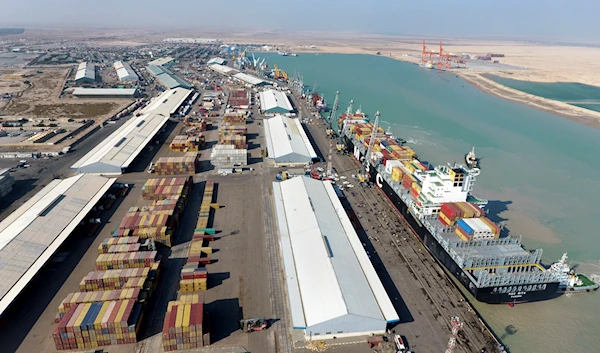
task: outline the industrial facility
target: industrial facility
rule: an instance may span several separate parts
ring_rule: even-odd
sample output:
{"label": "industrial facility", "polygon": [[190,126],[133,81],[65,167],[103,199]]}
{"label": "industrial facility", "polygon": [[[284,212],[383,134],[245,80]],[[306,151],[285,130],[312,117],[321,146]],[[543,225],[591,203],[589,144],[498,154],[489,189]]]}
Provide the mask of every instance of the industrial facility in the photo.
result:
{"label": "industrial facility", "polygon": [[190,95],[193,91],[180,88],[167,91],[154,99],[133,118],[129,120],[117,130],[70,167],[81,173],[91,173],[107,175],[120,175],[126,170],[144,148]]}
{"label": "industrial facility", "polygon": [[137,88],[82,88],[78,87],[73,90],[73,96],[84,98],[134,98],[137,96],[138,92]]}
{"label": "industrial facility", "polygon": [[87,62],[80,63],[76,72],[75,79],[76,84],[81,84],[92,83],[96,81],[95,65],[91,63]]}
{"label": "industrial facility", "polygon": [[113,66],[116,71],[118,77],[121,82],[137,82],[139,79],[138,75],[135,72],[128,63],[125,63],[121,61],[116,61],[113,65]]}
{"label": "industrial facility", "polygon": [[210,59],[207,63],[207,65],[211,65],[216,64],[221,65],[225,65],[227,61],[225,59],[217,57]]}
{"label": "industrial facility", "polygon": [[11,169],[10,168],[6,168],[4,169],[0,169],[0,199],[7,195],[12,191],[15,180],[10,174]]}
{"label": "industrial facility", "polygon": [[172,89],[180,87],[188,89],[192,87],[191,85],[180,77],[176,75],[166,68],[161,66],[154,65],[150,65],[146,67],[146,68],[150,74],[156,78],[161,84],[163,86],[168,89]]}
{"label": "industrial facility", "polygon": [[280,91],[271,89],[259,92],[258,98],[260,102],[260,111],[264,114],[287,114],[293,112],[294,109],[289,99],[286,94]]}
{"label": "industrial facility", "polygon": [[256,76],[240,72],[233,75],[232,77],[247,84],[254,86],[266,85],[270,83],[269,82]]}
{"label": "industrial facility", "polygon": [[0,315],[4,312],[73,231],[114,183],[116,179],[86,174],[82,174],[62,180],[55,179],[0,223],[0,279]]}
{"label": "industrial facility", "polygon": [[174,59],[173,57],[162,57],[164,58],[159,58],[152,61],[148,63],[148,65],[163,66],[169,66],[173,63]]}
{"label": "industrial facility", "polygon": [[282,115],[278,115],[272,118],[263,120],[267,146],[267,155],[272,164],[279,166],[307,166],[318,157],[299,120],[290,118]]}
{"label": "industrial facility", "polygon": [[306,339],[326,339],[336,337],[367,335],[385,332],[388,324],[400,321],[399,317],[356,233],[331,183],[301,176],[281,182],[274,182],[273,187],[279,233],[292,325],[294,329],[304,331]]}
{"label": "industrial facility", "polygon": [[232,68],[231,67],[219,64],[213,64],[209,65],[209,68],[214,71],[221,74],[227,75],[237,71]]}

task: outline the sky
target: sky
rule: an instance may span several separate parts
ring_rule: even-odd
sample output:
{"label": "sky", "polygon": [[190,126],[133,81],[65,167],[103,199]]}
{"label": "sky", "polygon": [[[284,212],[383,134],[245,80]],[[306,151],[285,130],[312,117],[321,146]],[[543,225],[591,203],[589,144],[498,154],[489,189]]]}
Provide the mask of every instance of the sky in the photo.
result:
{"label": "sky", "polygon": [[65,28],[78,27],[179,29],[218,28],[269,30],[353,31],[363,33],[407,34],[534,39],[568,40],[573,41],[600,41],[600,27],[597,23],[597,17],[600,12],[599,0],[396,0],[319,0],[177,0],[173,1],[143,0],[22,0],[0,0],[0,27],[17,25],[41,27],[48,26]]}

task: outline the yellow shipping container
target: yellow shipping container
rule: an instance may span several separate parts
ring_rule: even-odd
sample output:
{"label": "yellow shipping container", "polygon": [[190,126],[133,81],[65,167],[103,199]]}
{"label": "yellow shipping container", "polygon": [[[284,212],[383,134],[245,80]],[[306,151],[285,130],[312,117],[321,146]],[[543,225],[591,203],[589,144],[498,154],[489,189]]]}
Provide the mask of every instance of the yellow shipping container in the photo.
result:
{"label": "yellow shipping container", "polygon": [[449,219],[442,213],[439,214],[440,218],[442,218],[446,223],[446,224],[450,225],[454,225],[455,223],[456,222]]}
{"label": "yellow shipping container", "polygon": [[465,237],[463,236],[465,235],[461,234],[459,230],[458,231],[458,227],[455,231],[455,235],[456,234],[464,241],[469,241],[469,239]]}
{"label": "yellow shipping container", "polygon": [[395,181],[399,182],[401,181],[403,177],[403,173],[401,169],[398,167],[393,167],[392,172],[392,179]]}
{"label": "yellow shipping container", "polygon": [[421,192],[421,187],[418,182],[413,182],[412,184],[412,188],[419,193]]}
{"label": "yellow shipping container", "polygon": [[409,161],[404,161],[403,164],[404,166],[411,174],[415,172],[415,168],[411,162]]}

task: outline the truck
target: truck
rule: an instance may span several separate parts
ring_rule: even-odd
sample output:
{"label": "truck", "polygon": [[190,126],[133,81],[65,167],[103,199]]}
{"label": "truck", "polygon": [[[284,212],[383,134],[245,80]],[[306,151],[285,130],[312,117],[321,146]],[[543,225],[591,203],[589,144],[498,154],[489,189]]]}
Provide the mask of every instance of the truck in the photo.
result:
{"label": "truck", "polygon": [[406,347],[401,336],[397,334],[395,335],[394,336],[394,343],[396,344],[397,352],[398,353],[406,353]]}

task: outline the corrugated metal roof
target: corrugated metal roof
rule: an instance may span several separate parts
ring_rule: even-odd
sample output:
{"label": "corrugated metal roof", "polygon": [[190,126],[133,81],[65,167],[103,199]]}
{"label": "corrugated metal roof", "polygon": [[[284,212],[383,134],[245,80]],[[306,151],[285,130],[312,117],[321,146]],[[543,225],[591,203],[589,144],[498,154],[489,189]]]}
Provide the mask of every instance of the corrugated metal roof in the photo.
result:
{"label": "corrugated metal roof", "polygon": [[258,77],[240,72],[232,76],[244,82],[254,85],[258,85],[262,83],[267,82],[266,81]]}
{"label": "corrugated metal roof", "polygon": [[76,73],[75,78],[76,81],[85,78],[92,80],[95,80],[95,65],[88,62],[83,62],[79,64],[78,69]]}
{"label": "corrugated metal roof", "polygon": [[169,70],[163,67],[155,66],[147,66],[147,70],[160,81],[161,84],[169,89],[177,88],[178,87],[189,88],[193,87],[190,84],[180,77],[176,75]]}
{"label": "corrugated metal roof", "polygon": [[[289,253],[283,250],[283,255],[289,257],[284,262],[286,270],[286,279],[296,276],[302,304],[305,326],[313,326],[349,314],[392,322],[399,319],[362,245],[330,183],[320,181],[305,177],[296,177],[273,185],[275,189],[280,188],[279,192],[275,193],[279,223],[284,216],[291,246],[295,272],[290,272]],[[298,314],[298,303],[292,303],[292,313]],[[297,318],[292,320],[296,326],[303,321]],[[282,237],[286,236],[284,229]],[[297,294],[292,296],[297,300]]]}
{"label": "corrugated metal roof", "polygon": [[235,71],[233,68],[226,66],[218,64],[212,64],[214,65],[209,65],[209,68],[213,70],[223,74],[227,74],[232,72]]}
{"label": "corrugated metal roof", "polygon": [[211,59],[206,63],[209,65],[213,64],[224,65],[226,61],[226,60],[222,58],[216,57]]}
{"label": "corrugated metal roof", "polygon": [[293,107],[286,94],[280,91],[272,90],[266,90],[259,93],[259,97],[261,109],[264,112],[268,112],[274,109],[279,108],[289,112],[293,111]]}
{"label": "corrugated metal roof", "polygon": [[159,58],[148,63],[149,65],[153,65],[160,66],[167,64],[173,61],[175,59],[172,57],[166,57],[162,58]]}
{"label": "corrugated metal roof", "polygon": [[120,61],[116,61],[113,66],[114,67],[116,71],[120,81],[138,81],[139,79],[138,75],[135,72],[128,63],[124,63]]}
{"label": "corrugated metal roof", "polygon": [[105,174],[121,174],[129,165],[167,121],[172,113],[179,107],[192,91],[181,88],[167,91],[157,97],[147,106],[139,111],[141,115],[132,118],[78,161],[70,167],[73,169],[77,169],[81,172],[85,172]]}
{"label": "corrugated metal roof", "polygon": [[136,94],[137,88],[75,88],[72,95],[81,96],[87,96],[85,95],[97,96],[101,95],[114,96],[120,95],[125,96],[132,96]]}
{"label": "corrugated metal roof", "polygon": [[316,153],[299,121],[295,119],[281,115],[278,115],[272,118],[264,120],[264,124],[269,158],[278,159],[285,159],[286,155],[295,154],[306,157],[308,163],[312,159],[317,157]]}
{"label": "corrugated metal roof", "polygon": [[113,183],[117,179],[85,174],[61,180],[54,180],[19,208],[0,223],[0,291],[0,315],[5,310],[76,227]]}

